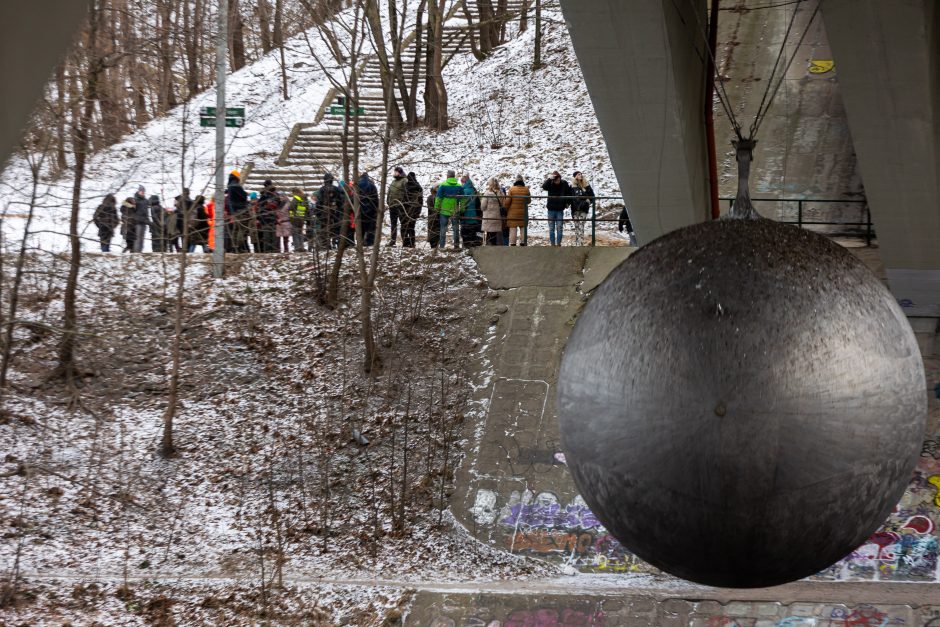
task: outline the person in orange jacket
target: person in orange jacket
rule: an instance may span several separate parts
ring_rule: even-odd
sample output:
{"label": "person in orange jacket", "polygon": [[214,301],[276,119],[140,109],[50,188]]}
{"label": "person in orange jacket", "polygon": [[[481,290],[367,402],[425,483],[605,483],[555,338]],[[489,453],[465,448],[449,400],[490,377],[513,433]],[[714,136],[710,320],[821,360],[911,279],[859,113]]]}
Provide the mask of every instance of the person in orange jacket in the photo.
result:
{"label": "person in orange jacket", "polygon": [[208,247],[210,252],[214,251],[215,235],[215,203],[213,198],[207,201],[205,207],[208,218],[208,224],[209,228],[208,237]]}

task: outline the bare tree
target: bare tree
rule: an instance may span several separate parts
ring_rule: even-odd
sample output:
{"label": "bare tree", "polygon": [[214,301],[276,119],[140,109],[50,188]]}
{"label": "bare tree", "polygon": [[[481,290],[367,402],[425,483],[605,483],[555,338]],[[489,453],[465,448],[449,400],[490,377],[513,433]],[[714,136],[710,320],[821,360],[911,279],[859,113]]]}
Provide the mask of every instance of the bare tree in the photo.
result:
{"label": "bare tree", "polygon": [[62,378],[76,399],[75,377],[76,372],[75,349],[77,326],[76,296],[79,270],[81,263],[81,248],[78,229],[82,187],[88,150],[88,133],[91,126],[98,92],[98,83],[104,64],[98,52],[98,38],[101,0],[94,0],[90,3],[89,26],[87,36],[88,64],[82,96],[81,116],[72,119],[73,131],[73,150],[75,163],[69,224],[70,253],[68,274],[63,299],[63,332],[58,351],[58,363],[52,378]]}
{"label": "bare tree", "polygon": [[443,64],[443,29],[445,14],[446,0],[429,0],[428,5],[427,37],[426,48],[427,69],[425,91],[425,126],[440,131],[448,129],[448,97],[442,74]]}

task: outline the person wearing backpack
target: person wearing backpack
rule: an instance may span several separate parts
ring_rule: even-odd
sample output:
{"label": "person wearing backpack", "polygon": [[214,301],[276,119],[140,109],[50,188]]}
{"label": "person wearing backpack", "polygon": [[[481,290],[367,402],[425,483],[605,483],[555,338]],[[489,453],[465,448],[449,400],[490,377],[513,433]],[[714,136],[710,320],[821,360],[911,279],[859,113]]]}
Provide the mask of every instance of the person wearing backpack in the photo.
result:
{"label": "person wearing backpack", "polygon": [[107,194],[103,201],[96,210],[93,217],[93,221],[98,230],[101,252],[110,252],[110,244],[116,228],[121,222],[116,205],[116,197],[112,194]]}
{"label": "person wearing backpack", "polygon": [[341,231],[345,201],[343,191],[334,184],[334,177],[327,172],[324,176],[324,183],[317,193],[316,208],[317,240],[319,245],[327,249],[338,248]]}
{"label": "person wearing backpack", "polygon": [[571,211],[573,223],[575,246],[584,246],[584,233],[585,223],[589,214],[595,209],[595,194],[590,184],[580,171],[576,171],[573,176],[573,182],[571,186]]}

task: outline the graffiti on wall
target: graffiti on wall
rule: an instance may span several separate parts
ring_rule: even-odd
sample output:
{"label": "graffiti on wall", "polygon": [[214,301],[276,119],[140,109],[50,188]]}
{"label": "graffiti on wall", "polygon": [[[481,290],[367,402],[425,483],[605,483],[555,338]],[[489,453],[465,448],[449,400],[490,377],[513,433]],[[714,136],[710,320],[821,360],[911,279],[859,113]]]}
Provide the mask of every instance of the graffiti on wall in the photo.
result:
{"label": "graffiti on wall", "polygon": [[[604,614],[601,610],[582,610],[567,608],[559,609],[543,608],[530,610],[518,610],[512,611],[504,618],[474,616],[466,619],[458,624],[467,627],[602,627],[606,624]],[[456,627],[457,623],[453,619],[446,617],[438,617],[431,623],[432,627]]]}
{"label": "graffiti on wall", "polygon": [[651,572],[655,570],[631,554],[612,536],[605,529],[580,496],[576,496],[566,504],[561,503],[555,494],[544,492],[537,495],[514,493],[508,506],[503,509],[499,521],[506,532],[504,542],[509,551],[527,553],[548,557],[555,557],[582,571],[593,572]]}
{"label": "graffiti on wall", "polygon": [[937,581],[940,558],[940,543],[937,536],[937,520],[940,515],[940,440],[935,436],[925,441],[914,476],[903,497],[883,525],[861,546],[844,559],[817,576],[822,579],[851,579],[893,581]]}

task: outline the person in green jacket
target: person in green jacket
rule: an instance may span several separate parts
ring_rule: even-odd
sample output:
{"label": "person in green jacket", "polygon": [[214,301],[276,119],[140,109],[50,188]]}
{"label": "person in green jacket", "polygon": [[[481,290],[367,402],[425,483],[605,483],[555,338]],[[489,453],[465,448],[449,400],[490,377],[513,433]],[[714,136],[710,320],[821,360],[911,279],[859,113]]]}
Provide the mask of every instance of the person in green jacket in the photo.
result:
{"label": "person in green jacket", "polygon": [[456,177],[455,170],[449,170],[445,181],[439,184],[434,206],[438,210],[440,217],[440,231],[439,248],[445,248],[448,222],[451,225],[455,249],[460,249],[459,224],[459,218],[464,202],[464,190]]}
{"label": "person in green jacket", "polygon": [[397,239],[397,234],[399,222],[401,222],[402,238],[403,245],[406,241],[404,213],[406,198],[405,186],[407,181],[403,167],[398,166],[393,169],[393,179],[389,187],[387,194],[387,205],[389,212],[391,223],[391,231],[388,246],[395,246]]}

